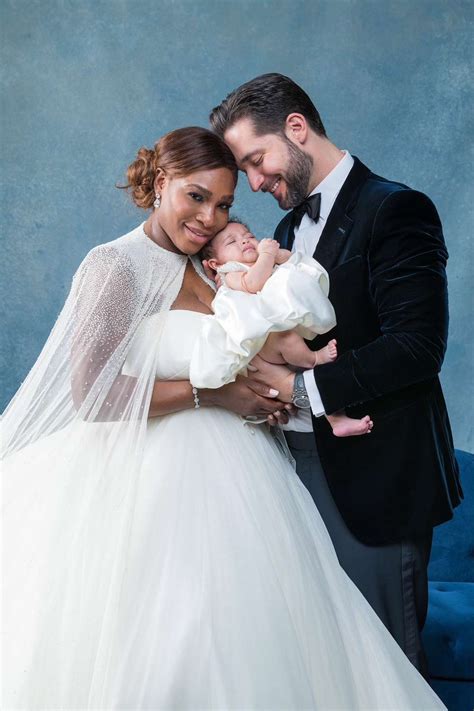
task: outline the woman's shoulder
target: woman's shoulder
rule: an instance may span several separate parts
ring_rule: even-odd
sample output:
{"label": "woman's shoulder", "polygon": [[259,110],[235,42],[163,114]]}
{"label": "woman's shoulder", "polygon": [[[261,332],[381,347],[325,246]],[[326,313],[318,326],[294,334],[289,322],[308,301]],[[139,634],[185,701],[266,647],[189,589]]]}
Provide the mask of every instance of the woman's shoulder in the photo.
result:
{"label": "woman's shoulder", "polygon": [[109,258],[107,257],[117,258],[123,255],[131,254],[139,248],[143,249],[145,245],[143,226],[139,226],[124,234],[112,240],[95,245],[86,256],[86,258],[90,255],[94,255],[100,258]]}
{"label": "woman's shoulder", "polygon": [[96,274],[103,274],[118,270],[130,274],[136,270],[140,261],[143,260],[145,248],[144,241],[140,239],[140,233],[143,232],[142,227],[140,226],[119,237],[107,242],[101,243],[93,247],[85,256],[76,273],[76,277],[93,272]]}

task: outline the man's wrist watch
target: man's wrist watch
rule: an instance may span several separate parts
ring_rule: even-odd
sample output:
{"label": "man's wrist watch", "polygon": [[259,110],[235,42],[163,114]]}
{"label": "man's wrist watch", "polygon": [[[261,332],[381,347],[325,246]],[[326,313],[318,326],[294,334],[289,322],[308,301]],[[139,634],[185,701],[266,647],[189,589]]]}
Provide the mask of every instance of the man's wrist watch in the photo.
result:
{"label": "man's wrist watch", "polygon": [[291,402],[298,408],[305,409],[310,409],[310,403],[304,381],[303,373],[296,373],[295,375],[292,396]]}

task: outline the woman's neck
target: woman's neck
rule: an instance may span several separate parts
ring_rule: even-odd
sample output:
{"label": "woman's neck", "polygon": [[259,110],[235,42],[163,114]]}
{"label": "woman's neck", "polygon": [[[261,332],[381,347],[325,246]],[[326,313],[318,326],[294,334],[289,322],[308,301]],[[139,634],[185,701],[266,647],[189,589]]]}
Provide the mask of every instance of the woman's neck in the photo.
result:
{"label": "woman's neck", "polygon": [[155,213],[152,213],[144,224],[143,228],[145,233],[149,239],[162,248],[181,255],[183,254],[172,241],[163,229],[156,218]]}

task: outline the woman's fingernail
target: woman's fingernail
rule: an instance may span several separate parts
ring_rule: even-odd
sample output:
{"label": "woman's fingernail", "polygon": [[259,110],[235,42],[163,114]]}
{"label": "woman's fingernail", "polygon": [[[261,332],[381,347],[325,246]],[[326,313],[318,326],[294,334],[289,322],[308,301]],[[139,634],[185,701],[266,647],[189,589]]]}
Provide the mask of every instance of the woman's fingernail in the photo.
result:
{"label": "woman's fingernail", "polygon": [[272,388],[270,389],[269,390],[269,395],[270,397],[274,397],[278,396],[279,392],[279,391]]}

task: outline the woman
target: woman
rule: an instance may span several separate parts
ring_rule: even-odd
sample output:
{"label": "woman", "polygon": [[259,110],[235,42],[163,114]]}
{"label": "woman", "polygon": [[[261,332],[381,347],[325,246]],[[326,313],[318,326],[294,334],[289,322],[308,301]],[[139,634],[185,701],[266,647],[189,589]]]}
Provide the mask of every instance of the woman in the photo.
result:
{"label": "woman", "polygon": [[[4,708],[34,709],[428,709],[443,708],[339,566],[327,532],[309,496],[265,427],[245,424],[233,411],[248,407],[245,381],[216,391],[193,391],[187,378],[193,343],[210,314],[214,291],[195,255],[226,223],[238,173],[231,154],[219,139],[204,129],[190,128],[168,133],[152,150],[142,149],[127,174],[135,204],[153,211],[145,223],[124,237],[91,250],[75,276],[69,298],[38,361],[4,416],[4,517]],[[282,405],[255,394],[260,414]]]}

